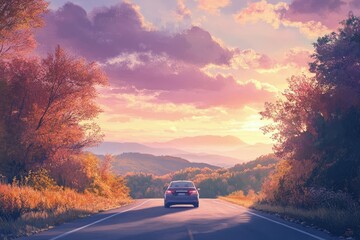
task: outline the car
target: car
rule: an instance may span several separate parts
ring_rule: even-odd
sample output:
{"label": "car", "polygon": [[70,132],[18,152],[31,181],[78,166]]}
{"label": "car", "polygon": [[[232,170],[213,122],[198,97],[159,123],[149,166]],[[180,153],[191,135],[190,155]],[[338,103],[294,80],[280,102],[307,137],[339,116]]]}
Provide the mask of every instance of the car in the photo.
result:
{"label": "car", "polygon": [[164,195],[164,207],[167,208],[171,207],[172,205],[181,204],[190,204],[197,208],[199,207],[199,191],[200,189],[195,187],[195,184],[191,181],[183,180],[180,180],[176,181],[172,181],[166,189]]}

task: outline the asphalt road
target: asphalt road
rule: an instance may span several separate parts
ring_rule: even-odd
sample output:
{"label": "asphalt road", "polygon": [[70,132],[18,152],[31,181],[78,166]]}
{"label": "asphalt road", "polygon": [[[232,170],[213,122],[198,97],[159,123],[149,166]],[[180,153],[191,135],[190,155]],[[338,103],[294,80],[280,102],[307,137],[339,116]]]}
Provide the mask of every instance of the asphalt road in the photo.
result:
{"label": "asphalt road", "polygon": [[42,240],[54,240],[58,239],[63,240],[117,240],[121,239],[138,240],[148,240],[152,239],[161,240],[173,240],[177,239],[186,240],[203,240],[207,239],[222,240],[232,239],[257,240],[309,240],[338,239],[323,232],[285,221],[275,216],[261,213],[251,210],[217,199],[200,199],[200,208],[194,208],[191,206],[173,206],[168,209],[163,208],[163,199],[143,199],[137,201],[133,204],[106,212],[94,215],[90,217],[67,223],[36,235],[21,239]]}

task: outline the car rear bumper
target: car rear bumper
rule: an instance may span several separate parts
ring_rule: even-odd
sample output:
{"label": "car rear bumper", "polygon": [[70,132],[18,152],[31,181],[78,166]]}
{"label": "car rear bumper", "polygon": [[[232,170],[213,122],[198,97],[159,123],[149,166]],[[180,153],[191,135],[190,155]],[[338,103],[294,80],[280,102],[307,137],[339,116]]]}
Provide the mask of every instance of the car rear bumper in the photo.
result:
{"label": "car rear bumper", "polygon": [[184,197],[176,196],[166,196],[164,199],[164,203],[167,204],[194,204],[199,203],[199,197],[197,196],[182,196]]}

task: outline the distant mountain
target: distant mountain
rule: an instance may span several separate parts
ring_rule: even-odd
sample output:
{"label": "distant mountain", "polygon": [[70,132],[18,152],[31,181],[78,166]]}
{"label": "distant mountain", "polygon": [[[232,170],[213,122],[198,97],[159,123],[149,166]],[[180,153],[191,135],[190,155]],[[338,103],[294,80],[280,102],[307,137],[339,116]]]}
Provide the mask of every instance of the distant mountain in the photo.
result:
{"label": "distant mountain", "polygon": [[219,167],[204,163],[194,163],[184,159],[176,157],[168,156],[155,156],[150,154],[132,153],[124,153],[116,156],[112,164],[113,171],[117,174],[125,174],[129,172],[144,173],[159,175],[163,175],[166,174],[183,169],[191,167],[198,168],[203,168],[218,169]]}
{"label": "distant mountain", "polygon": [[130,142],[104,142],[95,147],[89,148],[86,150],[98,155],[103,155],[107,154],[118,155],[131,152],[136,153],[149,154],[158,156],[167,155],[183,158],[193,162],[201,162],[223,167],[230,167],[256,158],[262,155],[272,153],[272,145],[260,143],[252,145],[244,142],[238,138],[233,136],[219,136],[207,135],[205,136],[200,136],[180,138],[165,142],[151,143],[142,144]]}
{"label": "distant mountain", "polygon": [[[235,163],[235,164],[254,159],[262,155],[268,154],[273,152],[271,144],[265,144],[261,143],[253,144],[248,144],[238,138],[234,136],[219,136],[207,135],[203,136],[186,137],[174,139],[170,141],[159,143],[151,143],[145,144],[152,147],[173,148],[180,149],[189,153],[200,155],[208,155],[223,156],[218,160],[225,160],[224,156],[229,158],[236,159],[236,161],[231,161]],[[185,155],[189,160],[196,161],[189,155]],[[180,154],[175,154],[178,156],[183,156]],[[221,164],[219,161],[217,165]],[[204,162],[208,162],[205,159]],[[210,162],[213,164],[215,162]]]}
{"label": "distant mountain", "polygon": [[265,155],[272,153],[273,153],[272,146],[273,145],[268,144],[258,143],[253,145],[247,144],[249,145],[240,146],[231,150],[218,152],[216,153],[220,153],[225,156],[235,156],[243,161],[245,160],[248,161],[251,159],[255,159],[260,156]]}
{"label": "distant mountain", "polygon": [[222,155],[211,154],[201,153],[195,154],[197,153],[191,154],[193,153],[189,153],[185,154],[177,154],[173,156],[184,158],[190,161],[195,162],[203,162],[217,166],[228,168],[241,163],[245,162],[244,160],[240,160],[236,158],[231,157]]}
{"label": "distant mountain", "polygon": [[175,147],[204,146],[208,147],[209,146],[215,146],[220,147],[218,146],[227,147],[235,147],[243,145],[247,145],[247,144],[238,138],[233,136],[224,136],[204,135],[206,136],[201,136],[187,137],[175,139],[172,140],[161,144],[164,145],[170,145]]}
{"label": "distant mountain", "polygon": [[132,152],[144,153],[148,154],[159,155],[168,155],[185,154],[188,152],[180,150],[171,148],[156,148],[147,146],[142,144],[130,142],[122,142],[124,143],[116,142],[102,142],[102,143],[95,147],[87,148],[86,150],[98,155],[103,155],[107,154],[118,155],[123,153]]}

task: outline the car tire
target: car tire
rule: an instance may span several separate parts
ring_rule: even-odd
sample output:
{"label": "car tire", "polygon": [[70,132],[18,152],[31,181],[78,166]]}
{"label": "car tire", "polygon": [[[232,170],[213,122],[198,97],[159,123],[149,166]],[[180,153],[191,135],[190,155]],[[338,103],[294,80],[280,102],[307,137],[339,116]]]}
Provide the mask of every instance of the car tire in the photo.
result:
{"label": "car tire", "polygon": [[199,203],[197,203],[193,204],[194,207],[197,208],[199,207]]}
{"label": "car tire", "polygon": [[167,208],[169,208],[171,205],[167,203],[164,203],[164,207]]}

